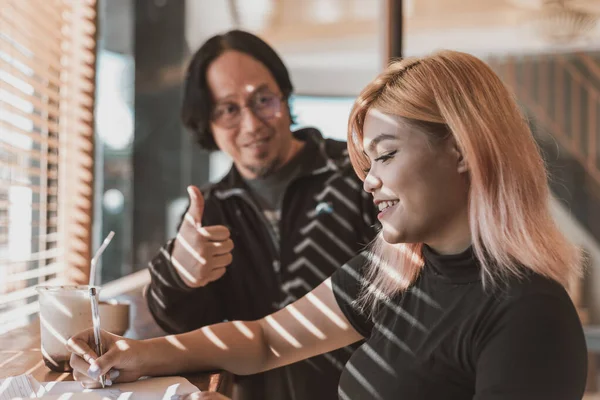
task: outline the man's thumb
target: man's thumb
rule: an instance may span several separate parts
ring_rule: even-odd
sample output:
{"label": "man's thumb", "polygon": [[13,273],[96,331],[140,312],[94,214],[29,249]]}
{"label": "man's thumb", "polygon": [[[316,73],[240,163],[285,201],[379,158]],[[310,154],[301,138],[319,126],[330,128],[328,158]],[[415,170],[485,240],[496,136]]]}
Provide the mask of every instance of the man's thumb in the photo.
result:
{"label": "man's thumb", "polygon": [[197,225],[200,226],[201,224],[204,208],[204,199],[202,193],[196,186],[192,185],[187,188],[190,199],[190,206],[188,212],[194,219]]}

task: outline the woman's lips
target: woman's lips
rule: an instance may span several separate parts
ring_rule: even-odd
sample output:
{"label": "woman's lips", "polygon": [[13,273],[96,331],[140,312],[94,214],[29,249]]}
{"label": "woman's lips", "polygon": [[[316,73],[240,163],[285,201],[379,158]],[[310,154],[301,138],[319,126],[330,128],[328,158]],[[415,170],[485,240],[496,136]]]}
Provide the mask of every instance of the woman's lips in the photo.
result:
{"label": "woman's lips", "polygon": [[395,205],[387,207],[380,211],[377,216],[378,219],[381,219],[391,212],[397,207],[399,203],[397,201]]}

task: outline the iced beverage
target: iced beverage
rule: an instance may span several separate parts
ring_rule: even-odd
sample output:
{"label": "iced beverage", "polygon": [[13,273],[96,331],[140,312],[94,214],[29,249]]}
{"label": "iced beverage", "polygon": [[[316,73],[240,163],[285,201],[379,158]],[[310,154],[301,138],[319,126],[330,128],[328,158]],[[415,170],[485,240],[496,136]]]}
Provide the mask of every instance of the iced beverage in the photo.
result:
{"label": "iced beverage", "polygon": [[76,333],[92,327],[92,320],[91,305],[88,286],[38,286],[36,289],[39,295],[41,339],[41,350],[44,362],[51,370],[59,372],[70,372],[71,368],[69,363],[70,353],[66,347],[67,340]]}

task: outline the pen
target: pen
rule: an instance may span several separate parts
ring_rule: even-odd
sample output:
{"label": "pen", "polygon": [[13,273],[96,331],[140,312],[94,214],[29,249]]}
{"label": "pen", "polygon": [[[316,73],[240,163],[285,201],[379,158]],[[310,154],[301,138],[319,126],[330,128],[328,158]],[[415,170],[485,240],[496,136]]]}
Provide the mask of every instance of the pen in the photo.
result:
{"label": "pen", "polygon": [[[92,320],[96,351],[97,356],[100,357],[103,355],[103,348],[101,339],[100,328],[100,319],[99,315],[98,306],[97,289],[94,287],[90,287],[89,291],[91,303],[92,315]],[[103,389],[105,386],[105,375],[100,376],[100,382]]]}

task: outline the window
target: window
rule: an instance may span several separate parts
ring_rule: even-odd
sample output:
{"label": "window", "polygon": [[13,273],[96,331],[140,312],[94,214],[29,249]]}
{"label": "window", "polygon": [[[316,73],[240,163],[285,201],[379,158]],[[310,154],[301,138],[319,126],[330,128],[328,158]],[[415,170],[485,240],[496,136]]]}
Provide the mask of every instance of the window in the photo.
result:
{"label": "window", "polygon": [[0,0],[0,332],[22,325],[38,310],[34,286],[51,280],[84,283],[88,275],[92,188],[93,142],[92,137],[95,47],[95,0]]}
{"label": "window", "polygon": [[347,133],[348,121],[353,104],[355,99],[350,97],[323,97],[301,96],[294,96],[290,102],[293,115],[294,115],[297,123],[291,129],[296,129],[309,126],[314,127],[320,130],[324,137],[343,141],[347,141]]}

